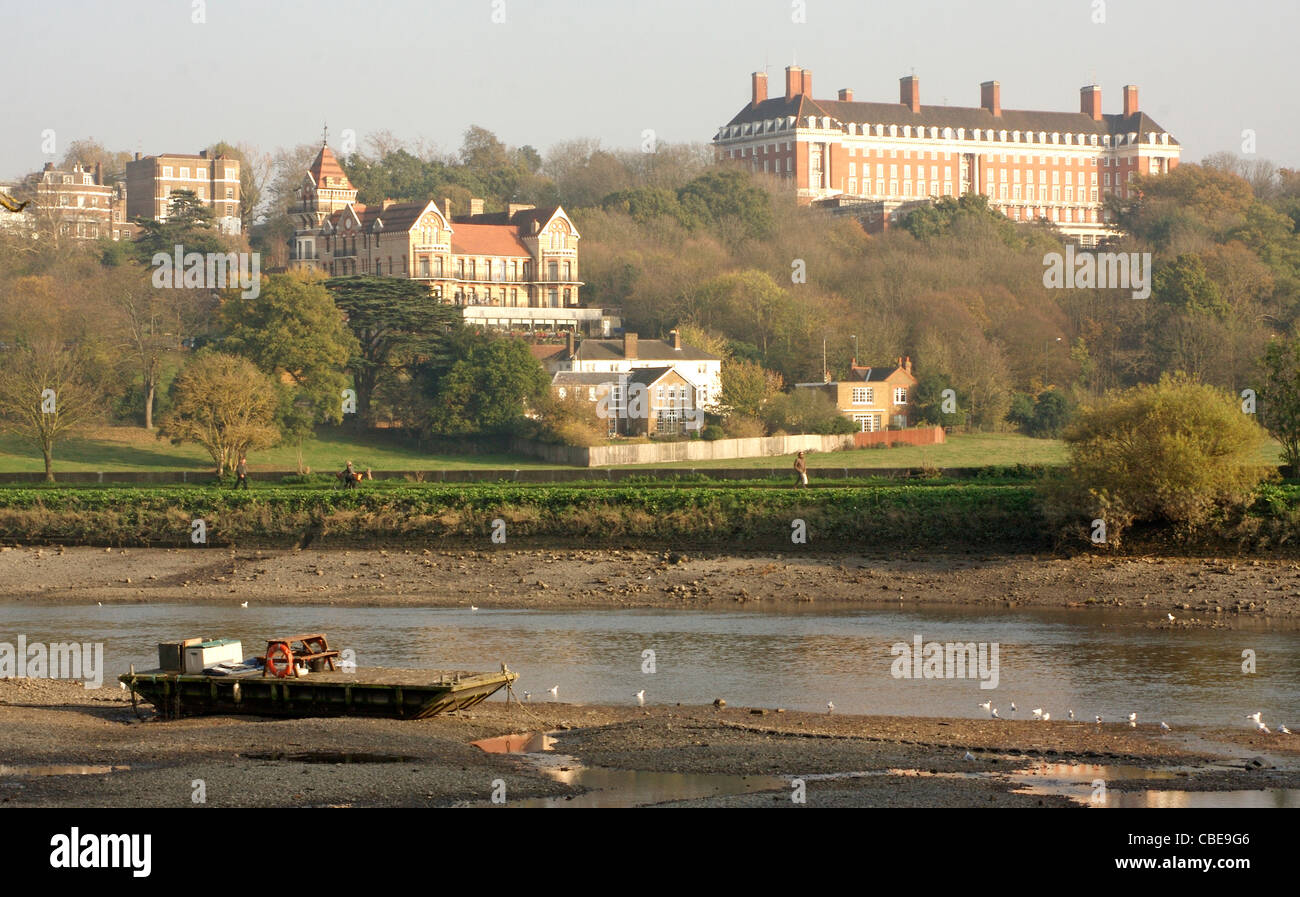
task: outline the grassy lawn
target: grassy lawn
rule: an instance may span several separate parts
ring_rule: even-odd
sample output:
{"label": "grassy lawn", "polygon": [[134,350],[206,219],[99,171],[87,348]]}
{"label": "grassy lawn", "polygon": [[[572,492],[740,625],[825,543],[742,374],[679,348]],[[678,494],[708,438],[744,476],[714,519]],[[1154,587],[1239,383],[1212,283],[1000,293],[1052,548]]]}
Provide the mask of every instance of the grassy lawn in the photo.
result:
{"label": "grassy lawn", "polygon": [[[215,467],[202,447],[190,444],[176,446],[139,428],[103,426],[76,438],[61,439],[55,446],[55,473],[76,471],[211,470]],[[427,455],[379,434],[357,435],[326,432],[303,444],[303,462],[315,472],[340,471],[350,458],[359,469],[513,468],[558,466],[537,459],[507,454],[455,455]],[[0,472],[44,471],[42,457],[28,442],[11,434],[0,434]],[[296,445],[283,445],[253,453],[249,458],[250,471],[297,469]]]}

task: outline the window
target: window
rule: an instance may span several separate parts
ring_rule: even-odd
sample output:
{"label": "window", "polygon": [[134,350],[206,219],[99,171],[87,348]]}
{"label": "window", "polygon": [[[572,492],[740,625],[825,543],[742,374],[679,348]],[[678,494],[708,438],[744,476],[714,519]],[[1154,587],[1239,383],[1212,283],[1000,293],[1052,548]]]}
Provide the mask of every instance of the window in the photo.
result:
{"label": "window", "polygon": [[869,387],[852,387],[852,404],[870,404],[874,402],[873,388]]}
{"label": "window", "polygon": [[895,387],[893,396],[895,405],[907,404],[907,389],[903,387]]}
{"label": "window", "polygon": [[189,167],[181,167],[179,175],[180,179],[189,179]]}
{"label": "window", "polygon": [[168,166],[163,166],[163,178],[169,179],[173,177],[173,171],[172,167]]}
{"label": "window", "polygon": [[879,429],[879,415],[875,414],[854,414],[853,419],[860,432],[874,432]]}

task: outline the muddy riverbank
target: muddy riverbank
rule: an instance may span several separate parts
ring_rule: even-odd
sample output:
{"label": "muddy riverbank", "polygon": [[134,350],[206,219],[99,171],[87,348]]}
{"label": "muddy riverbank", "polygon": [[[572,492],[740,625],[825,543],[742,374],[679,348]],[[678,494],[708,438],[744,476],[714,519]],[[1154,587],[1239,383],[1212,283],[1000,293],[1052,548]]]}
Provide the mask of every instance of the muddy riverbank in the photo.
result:
{"label": "muddy riverbank", "polygon": [[[561,767],[637,770],[662,780],[659,804],[793,806],[793,779],[803,779],[808,806],[1079,806],[1079,799],[1025,789],[1023,771],[1105,778],[1110,791],[1245,791],[1300,788],[1300,737],[1266,736],[1241,729],[1190,729],[1164,733],[1153,725],[872,717],[780,712],[777,708],[510,704],[495,699],[464,714],[419,721],[344,719],[279,720],[247,717],[213,717],[164,722],[134,714],[126,694],[114,688],[89,690],[63,682],[0,679],[0,806],[192,806],[200,802],[210,806],[445,806],[489,803],[503,785],[507,801],[551,797],[563,800],[583,792],[520,755],[485,753],[471,742],[509,733],[551,731]],[[712,795],[673,802],[674,783],[706,781],[712,774],[753,778],[753,793]]]}
{"label": "muddy riverbank", "polygon": [[845,602],[1064,607],[1145,607],[1176,615],[1175,625],[1230,625],[1245,615],[1288,626],[1300,621],[1300,563],[1289,560],[1248,560],[1221,558],[996,556],[974,553],[893,552],[821,555],[726,554],[613,550],[500,550],[496,551],[136,549],[22,547],[0,549],[0,601],[79,602],[209,602],[391,606],[462,606],[534,608],[743,606],[814,602]]}

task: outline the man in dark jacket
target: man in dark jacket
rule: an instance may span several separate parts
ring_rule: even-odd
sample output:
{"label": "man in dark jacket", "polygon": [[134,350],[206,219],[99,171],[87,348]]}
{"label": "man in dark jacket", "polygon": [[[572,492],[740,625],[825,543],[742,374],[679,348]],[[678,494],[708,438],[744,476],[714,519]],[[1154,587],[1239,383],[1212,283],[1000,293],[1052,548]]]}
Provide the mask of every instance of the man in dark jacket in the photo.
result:
{"label": "man in dark jacket", "polygon": [[242,488],[246,490],[249,488],[247,476],[248,472],[246,457],[241,455],[238,463],[235,469],[237,479],[234,489]]}

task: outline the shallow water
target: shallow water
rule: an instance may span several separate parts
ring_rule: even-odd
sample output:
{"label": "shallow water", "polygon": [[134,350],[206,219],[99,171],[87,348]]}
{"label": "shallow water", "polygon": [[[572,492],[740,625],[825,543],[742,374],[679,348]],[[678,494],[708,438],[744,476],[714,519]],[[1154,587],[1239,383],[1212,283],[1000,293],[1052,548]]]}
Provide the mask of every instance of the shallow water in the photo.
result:
{"label": "shallow water", "polygon": [[[496,670],[502,661],[521,674],[514,691],[536,702],[553,700],[547,691],[557,684],[559,702],[635,704],[634,693],[644,688],[648,704],[706,704],[721,696],[731,705],[822,711],[833,700],[836,713],[986,718],[978,704],[990,699],[1004,718],[1028,718],[1032,708],[1043,708],[1060,722],[1072,708],[1080,720],[1118,722],[1134,711],[1146,723],[1225,725],[1251,727],[1244,714],[1261,709],[1267,722],[1300,725],[1300,630],[1264,630],[1243,619],[1240,630],[1157,628],[1164,613],[1136,611],[811,606],[773,610],[510,610],[423,608],[229,606],[171,604],[95,606],[0,604],[0,642],[14,643],[21,632],[30,642],[104,642],[105,685],[133,663],[141,670],[156,666],[156,643],[192,636],[241,638],[246,656],[264,651],[266,637],[325,630],[334,648],[353,649],[359,666]],[[911,642],[917,634],[926,642],[996,643],[999,647],[998,688],[982,689],[978,678],[894,678],[890,645]],[[1241,655],[1248,648],[1256,653],[1257,673],[1243,674]]]}

